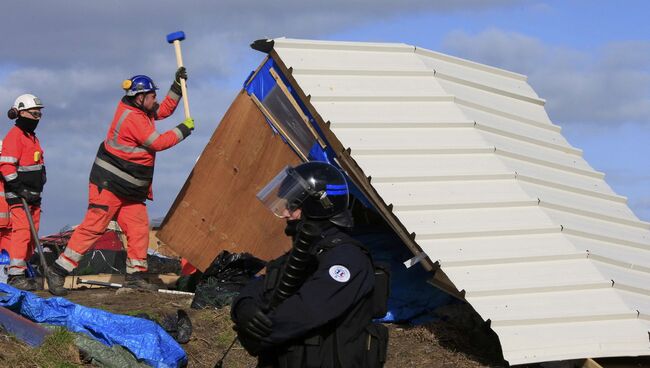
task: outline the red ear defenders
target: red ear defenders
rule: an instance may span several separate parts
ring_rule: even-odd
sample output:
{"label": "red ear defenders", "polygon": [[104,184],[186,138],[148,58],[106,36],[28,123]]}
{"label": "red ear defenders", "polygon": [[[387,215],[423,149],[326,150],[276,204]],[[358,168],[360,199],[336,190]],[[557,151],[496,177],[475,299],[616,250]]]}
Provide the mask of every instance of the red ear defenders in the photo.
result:
{"label": "red ear defenders", "polygon": [[16,119],[19,115],[19,111],[14,107],[13,107],[9,109],[7,113],[8,118],[12,120]]}

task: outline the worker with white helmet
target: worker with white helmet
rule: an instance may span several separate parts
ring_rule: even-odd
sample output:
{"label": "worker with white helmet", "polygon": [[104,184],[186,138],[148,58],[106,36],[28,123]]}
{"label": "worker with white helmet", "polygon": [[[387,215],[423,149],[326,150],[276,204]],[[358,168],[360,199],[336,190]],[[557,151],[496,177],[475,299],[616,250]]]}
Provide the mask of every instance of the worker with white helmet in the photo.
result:
{"label": "worker with white helmet", "polygon": [[10,262],[8,272],[8,284],[23,290],[37,290],[37,284],[34,279],[26,278],[27,264],[34,252],[34,241],[25,209],[22,203],[22,199],[26,200],[37,231],[39,226],[41,209],[41,195],[46,179],[43,150],[38,139],[35,134],[35,130],[42,116],[42,110],[44,106],[39,98],[31,94],[23,94],[16,99],[14,105],[8,112],[8,117],[15,121],[15,125],[9,131],[3,140],[3,148],[0,157],[0,171],[5,182],[5,196],[10,209],[11,227],[11,243],[9,247]]}

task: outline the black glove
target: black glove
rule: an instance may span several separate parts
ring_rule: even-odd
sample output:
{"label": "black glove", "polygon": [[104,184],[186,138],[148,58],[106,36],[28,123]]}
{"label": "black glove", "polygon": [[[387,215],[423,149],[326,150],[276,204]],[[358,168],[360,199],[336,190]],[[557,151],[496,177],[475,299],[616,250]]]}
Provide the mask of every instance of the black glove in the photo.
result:
{"label": "black glove", "polygon": [[185,80],[189,79],[187,77],[186,67],[182,66],[178,68],[175,74],[175,83],[181,84],[180,83],[180,79],[185,79]]}
{"label": "black glove", "polygon": [[236,307],[236,330],[258,340],[268,336],[272,331],[273,323],[257,304],[251,300],[240,302]]}
{"label": "black glove", "polygon": [[23,187],[22,183],[17,179],[19,178],[14,178],[13,180],[5,181],[5,191],[8,192],[18,193]]}
{"label": "black glove", "polygon": [[272,328],[272,323],[262,311],[257,302],[251,299],[244,299],[236,303],[231,311],[233,322],[235,322],[233,328],[237,333],[240,343],[250,355],[257,356],[263,349],[260,339],[269,335]]}
{"label": "black glove", "polygon": [[170,90],[177,94],[177,95],[182,96],[181,81],[181,79],[187,80],[187,75],[186,68],[183,66],[178,68],[175,74],[174,82],[172,84],[170,88]]}
{"label": "black glove", "polygon": [[251,320],[247,323],[246,327],[246,333],[255,338],[261,339],[270,335],[272,331],[273,323],[263,311],[259,309],[257,309]]}

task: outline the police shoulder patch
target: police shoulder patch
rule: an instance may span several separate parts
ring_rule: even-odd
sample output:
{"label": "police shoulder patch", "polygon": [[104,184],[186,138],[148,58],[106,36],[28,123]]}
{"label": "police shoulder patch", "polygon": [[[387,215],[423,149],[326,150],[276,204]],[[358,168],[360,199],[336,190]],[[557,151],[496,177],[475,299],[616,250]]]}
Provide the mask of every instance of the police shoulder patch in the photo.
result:
{"label": "police shoulder patch", "polygon": [[334,265],[329,268],[329,274],[335,281],[343,283],[349,281],[350,277],[350,272],[345,266],[339,265]]}

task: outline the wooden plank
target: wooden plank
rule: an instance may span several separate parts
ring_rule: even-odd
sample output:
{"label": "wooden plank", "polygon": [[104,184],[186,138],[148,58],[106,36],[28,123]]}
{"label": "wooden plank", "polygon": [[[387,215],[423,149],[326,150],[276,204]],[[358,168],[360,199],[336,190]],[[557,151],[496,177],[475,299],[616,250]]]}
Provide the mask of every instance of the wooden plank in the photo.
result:
{"label": "wooden plank", "polygon": [[221,251],[240,252],[249,252],[260,258],[267,260],[277,257],[290,248],[290,241],[284,234],[285,221],[274,216],[256,197],[257,192],[285,166],[300,164],[300,160],[287,144],[269,127],[264,116],[251,97],[242,91],[227,111],[164,220],[158,233],[158,238],[200,270],[204,271]]}

